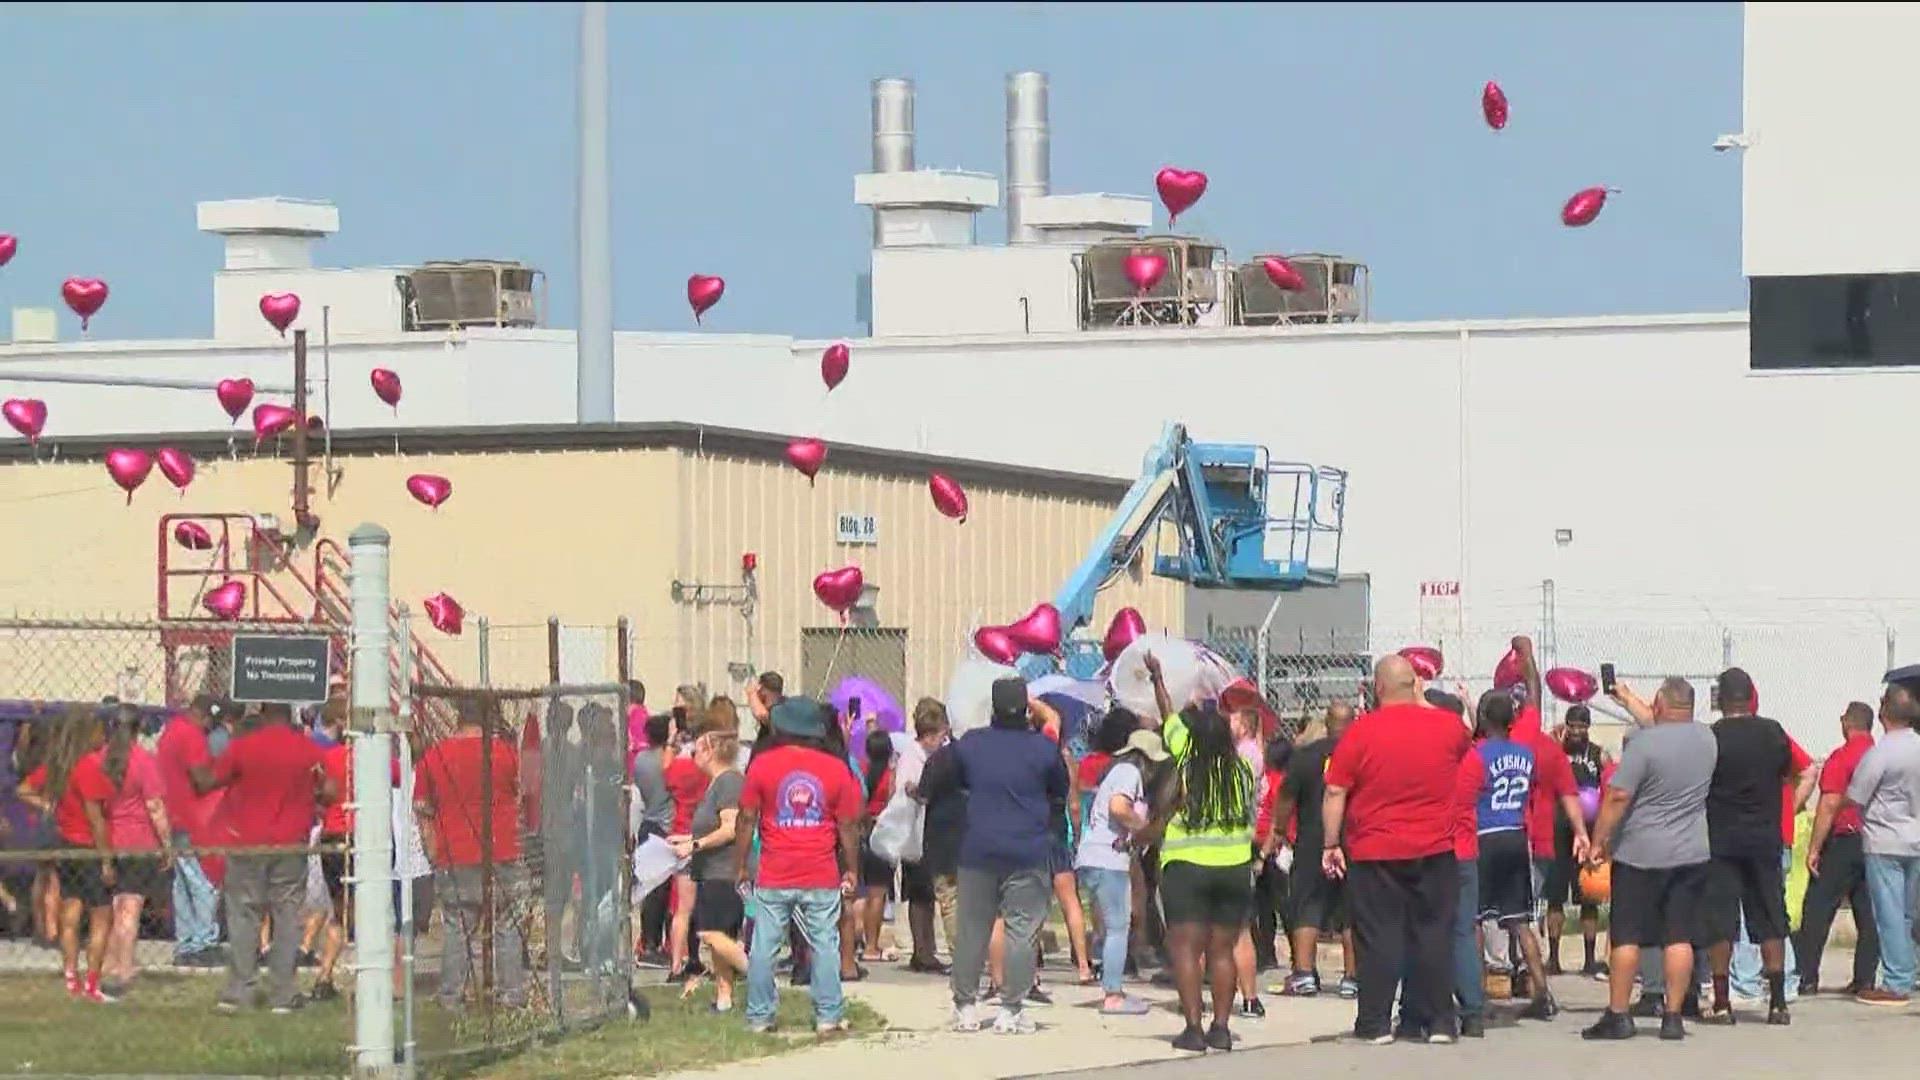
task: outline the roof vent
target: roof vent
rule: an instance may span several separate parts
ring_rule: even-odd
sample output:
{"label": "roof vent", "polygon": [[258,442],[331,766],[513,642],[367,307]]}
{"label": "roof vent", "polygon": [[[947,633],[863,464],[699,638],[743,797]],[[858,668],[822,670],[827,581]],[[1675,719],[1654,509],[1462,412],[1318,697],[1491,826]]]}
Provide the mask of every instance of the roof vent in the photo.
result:
{"label": "roof vent", "polygon": [[[1136,239],[1121,238],[1094,244],[1075,257],[1080,297],[1080,324],[1083,329],[1128,326],[1202,326],[1221,298],[1221,278],[1225,267],[1215,267],[1224,250],[1216,244],[1190,237],[1154,236]],[[1125,273],[1125,259],[1134,252],[1157,252],[1165,261],[1165,270],[1155,286],[1139,295]]]}
{"label": "roof vent", "polygon": [[1284,256],[1305,281],[1304,289],[1290,292],[1279,289],[1267,275],[1260,261],[1273,256],[1260,256],[1234,269],[1232,283],[1233,307],[1231,324],[1246,326],[1341,323],[1367,321],[1370,302],[1370,274],[1365,264],[1336,255],[1312,253]]}
{"label": "roof vent", "polygon": [[431,261],[396,278],[404,303],[403,330],[428,331],[467,327],[533,328],[544,324],[544,273],[516,261],[468,260],[460,261]]}

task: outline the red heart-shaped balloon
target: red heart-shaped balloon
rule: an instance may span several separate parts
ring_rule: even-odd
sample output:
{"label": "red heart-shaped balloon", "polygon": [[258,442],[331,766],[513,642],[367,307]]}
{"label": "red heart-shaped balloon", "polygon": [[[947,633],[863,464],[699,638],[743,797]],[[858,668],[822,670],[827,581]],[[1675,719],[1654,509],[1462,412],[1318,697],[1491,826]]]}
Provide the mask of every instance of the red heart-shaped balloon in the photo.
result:
{"label": "red heart-shaped balloon", "polygon": [[1504,689],[1519,685],[1525,680],[1525,664],[1518,650],[1510,649],[1497,664],[1494,672],[1493,679],[1496,688]]}
{"label": "red heart-shaped balloon", "polygon": [[964,523],[968,515],[968,500],[965,492],[959,483],[942,473],[934,472],[929,476],[929,489],[934,504],[939,512],[948,517]]}
{"label": "red heart-shaped balloon", "polygon": [[1062,634],[1059,610],[1050,603],[1042,603],[1034,608],[1028,615],[1010,625],[1006,629],[1013,642],[1024,651],[1041,654],[1053,654],[1059,650]]}
{"label": "red heart-shaped balloon", "polygon": [[383,368],[374,368],[370,373],[370,383],[377,397],[384,403],[396,409],[402,395],[402,387],[400,378],[396,372]]}
{"label": "red heart-shaped balloon", "polygon": [[266,438],[278,435],[290,429],[298,420],[298,414],[291,408],[271,403],[264,403],[255,407],[252,414],[253,424],[256,435],[256,447]]}
{"label": "red heart-shaped balloon", "polygon": [[1123,272],[1138,294],[1144,295],[1158,284],[1166,271],[1167,261],[1164,255],[1153,251],[1134,251],[1123,259]]}
{"label": "red heart-shaped balloon", "polygon": [[1488,126],[1497,131],[1505,128],[1509,118],[1509,105],[1507,97],[1497,82],[1488,80],[1483,89],[1481,103],[1483,117]]}
{"label": "red heart-shaped balloon", "polygon": [[1136,608],[1126,607],[1116,612],[1102,640],[1102,654],[1110,664],[1135,640],[1147,632],[1145,620]]}
{"label": "red heart-shaped balloon", "polygon": [[48,413],[45,402],[38,399],[8,399],[0,408],[0,412],[14,429],[35,444],[44,428]]}
{"label": "red heart-shaped balloon", "polygon": [[1443,671],[1444,663],[1441,650],[1430,646],[1410,646],[1400,649],[1398,655],[1407,660],[1421,679],[1430,681],[1438,678]]}
{"label": "red heart-shaped balloon", "polygon": [[301,303],[298,295],[291,293],[262,295],[258,304],[260,312],[267,322],[283,335],[299,314]]}
{"label": "red heart-shaped balloon", "polygon": [[425,598],[422,603],[428,615],[430,623],[437,629],[450,636],[459,636],[463,627],[464,608],[453,598],[443,591]]}
{"label": "red heart-shaped balloon", "polygon": [[848,346],[843,343],[836,343],[827,347],[823,352],[821,360],[821,373],[823,381],[830,391],[836,388],[847,376],[850,364],[850,354]]}
{"label": "red heart-shaped balloon", "polygon": [[1306,287],[1306,281],[1296,268],[1285,257],[1269,256],[1259,260],[1268,279],[1279,289],[1290,292],[1303,291]]}
{"label": "red heart-shaped balloon", "polygon": [[452,489],[451,482],[443,476],[432,474],[415,474],[406,479],[406,489],[418,501],[432,508],[436,509],[450,497]]}
{"label": "red heart-shaped balloon", "polygon": [[106,467],[115,483],[125,491],[129,506],[134,491],[145,481],[153,466],[153,456],[144,450],[122,448],[109,451],[105,458]]}
{"label": "red heart-shaped balloon", "polygon": [[783,453],[789,464],[808,478],[811,482],[824,463],[828,449],[825,443],[816,439],[804,438],[790,442]]}
{"label": "red heart-shaped balloon", "polygon": [[195,464],[191,456],[185,452],[171,447],[158,449],[156,459],[159,469],[165,478],[181,491],[182,497],[186,488],[194,478]]}
{"label": "red heart-shaped balloon", "polygon": [[1194,205],[1206,191],[1208,183],[1206,173],[1165,167],[1158,172],[1155,179],[1156,188],[1164,205],[1169,213],[1169,228],[1173,227],[1178,215]]}
{"label": "red heart-shaped balloon", "polygon": [[0,267],[5,266],[15,256],[17,249],[17,238],[10,234],[0,234]]}
{"label": "red heart-shaped balloon", "polygon": [[1008,628],[996,626],[985,626],[976,630],[973,639],[976,648],[984,657],[998,664],[1013,665],[1021,650],[1013,640]]}
{"label": "red heart-shaped balloon", "polygon": [[254,395],[255,385],[250,378],[222,379],[216,386],[216,395],[223,410],[234,422],[246,410]]}
{"label": "red heart-shaped balloon", "polygon": [[864,588],[863,574],[858,566],[848,566],[822,573],[813,578],[813,590],[817,598],[831,610],[843,614],[857,602]]}
{"label": "red heart-shaped balloon", "polygon": [[1595,678],[1582,670],[1570,667],[1556,667],[1545,673],[1543,680],[1549,692],[1564,702],[1575,704],[1586,702],[1598,692],[1598,684]]}
{"label": "red heart-shaped balloon", "polygon": [[106,302],[109,292],[108,284],[98,279],[73,277],[66,280],[62,286],[62,296],[70,310],[80,317],[83,332],[87,329],[90,319]]}
{"label": "red heart-shaped balloon", "polygon": [[689,277],[687,284],[687,298],[698,323],[704,313],[720,300],[725,288],[725,281],[717,276],[694,274]]}
{"label": "red heart-shaped balloon", "polygon": [[211,536],[207,529],[199,523],[191,521],[182,521],[177,523],[173,531],[173,536],[177,543],[184,548],[198,551],[211,549],[213,545]]}
{"label": "red heart-shaped balloon", "polygon": [[237,580],[229,580],[209,591],[202,601],[203,606],[217,617],[224,620],[235,620],[242,611],[246,598],[246,590],[244,584]]}
{"label": "red heart-shaped balloon", "polygon": [[1606,200],[1612,189],[1604,187],[1591,187],[1577,192],[1567,200],[1563,207],[1561,218],[1563,224],[1569,227],[1582,227],[1594,221],[1604,207]]}

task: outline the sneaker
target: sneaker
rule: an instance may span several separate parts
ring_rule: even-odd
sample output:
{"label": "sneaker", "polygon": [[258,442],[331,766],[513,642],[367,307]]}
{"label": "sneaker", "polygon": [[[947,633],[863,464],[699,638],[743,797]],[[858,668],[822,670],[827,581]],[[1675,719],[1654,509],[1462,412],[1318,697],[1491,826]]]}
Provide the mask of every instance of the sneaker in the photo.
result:
{"label": "sneaker", "polygon": [[1460,1018],[1459,1024],[1461,1038],[1484,1038],[1486,1030],[1484,1017],[1477,1014],[1463,1014]]}
{"label": "sneaker", "polygon": [[1909,995],[1897,993],[1880,987],[1871,987],[1862,990],[1855,995],[1855,1000],[1860,1003],[1869,1005],[1892,1008],[1903,1007],[1909,1003]]}
{"label": "sneaker", "polygon": [[1624,1014],[1608,1010],[1603,1013],[1597,1022],[1582,1031],[1582,1038],[1589,1041],[1607,1040],[1612,1041],[1631,1039],[1638,1033],[1631,1018]]}
{"label": "sneaker", "polygon": [[64,973],[64,983],[66,991],[71,997],[80,997],[84,992],[85,987],[77,973],[71,971]]}
{"label": "sneaker", "polygon": [[977,1005],[956,1005],[950,1027],[954,1031],[960,1033],[975,1033],[981,1030],[981,1022],[978,1015]]}
{"label": "sneaker", "polygon": [[309,996],[312,1001],[320,1002],[337,1000],[340,996],[337,987],[330,981],[321,981],[314,984]]}
{"label": "sneaker", "polygon": [[1343,976],[1338,985],[1338,995],[1343,999],[1353,1000],[1357,998],[1359,990],[1357,980],[1350,976]]}
{"label": "sneaker", "polygon": [[1317,996],[1320,991],[1318,976],[1310,972],[1293,972],[1286,980],[1269,986],[1269,992],[1281,996],[1312,997]]}
{"label": "sneaker", "polygon": [[1604,963],[1596,961],[1583,966],[1581,974],[1596,981],[1607,981],[1609,977],[1609,967]]}
{"label": "sneaker", "polygon": [[214,1008],[216,1012],[227,1014],[231,1014],[239,1012],[241,1007],[239,1002],[224,997],[216,1001]]}
{"label": "sneaker", "polygon": [[1238,1011],[1239,1016],[1244,1019],[1266,1019],[1267,1012],[1260,998],[1256,996],[1242,999]]}
{"label": "sneaker", "polygon": [[[1817,980],[1807,980],[1803,979],[1798,982],[1797,991],[1798,995],[1804,997],[1812,997],[1818,995],[1819,987]],[[1857,992],[1856,988],[1850,992]]]}
{"label": "sneaker", "polygon": [[1632,1005],[1628,1012],[1631,1018],[1659,1018],[1664,1014],[1665,1010],[1664,1002],[1658,995],[1643,993]]}
{"label": "sneaker", "polygon": [[1172,1047],[1177,1050],[1194,1053],[1205,1053],[1208,1048],[1207,1038],[1198,1027],[1188,1027],[1172,1039]]}
{"label": "sneaker", "polygon": [[992,1032],[996,1034],[1009,1035],[1023,1035],[1036,1033],[1036,1024],[1025,1014],[1024,1010],[1009,1010],[1003,1007],[992,1025]]}
{"label": "sneaker", "polygon": [[1364,1034],[1357,1031],[1343,1037],[1343,1041],[1352,1041],[1371,1046],[1387,1046],[1393,1044],[1396,1040],[1395,1034],[1391,1031],[1374,1034]]}
{"label": "sneaker", "polygon": [[1545,1021],[1550,1021],[1557,1015],[1558,1009],[1557,1003],[1550,997],[1540,997],[1532,1000],[1529,1004],[1519,1011],[1518,1015],[1521,1019]]}
{"label": "sneaker", "polygon": [[1678,1013],[1668,1013],[1662,1016],[1658,1037],[1664,1041],[1679,1041],[1685,1038],[1685,1030],[1683,1018]]}
{"label": "sneaker", "polygon": [[286,1002],[271,1006],[270,1012],[275,1015],[290,1015],[303,1009],[307,1001],[306,995],[296,994]]}
{"label": "sneaker", "polygon": [[1234,1040],[1228,1028],[1224,1025],[1214,1024],[1207,1029],[1204,1036],[1204,1042],[1209,1049],[1224,1051],[1231,1051]]}
{"label": "sneaker", "polygon": [[1143,999],[1124,994],[1103,999],[1099,1010],[1102,1015],[1122,1015],[1131,1016],[1146,1015],[1151,1012],[1152,1006]]}
{"label": "sneaker", "polygon": [[94,985],[85,988],[80,996],[84,1000],[98,1004],[112,1004],[120,1001],[120,996],[98,985]]}
{"label": "sneaker", "polygon": [[835,1021],[822,1021],[816,1022],[815,1031],[817,1037],[826,1038],[835,1037],[847,1033],[850,1029],[850,1023],[845,1018]]}
{"label": "sneaker", "polygon": [[1769,1007],[1765,1023],[1770,1026],[1787,1026],[1791,1024],[1791,1014],[1789,1008],[1784,1005]]}
{"label": "sneaker", "polygon": [[668,954],[663,950],[649,950],[639,954],[636,959],[636,966],[643,968],[658,969],[667,969],[669,959]]}
{"label": "sneaker", "polygon": [[1719,1026],[1733,1026],[1737,1024],[1737,1018],[1730,1005],[1716,1003],[1704,1012],[1700,1018],[1700,1022]]}
{"label": "sneaker", "polygon": [[756,1035],[771,1035],[777,1030],[774,1022],[769,1021],[765,1022],[752,1022],[747,1025],[748,1033]]}
{"label": "sneaker", "polygon": [[1430,1029],[1425,1026],[1403,1021],[1393,1030],[1393,1036],[1396,1041],[1403,1041],[1415,1043],[1425,1043],[1430,1035]]}
{"label": "sneaker", "polygon": [[1025,999],[1025,1004],[1030,1006],[1045,1007],[1051,1007],[1054,1003],[1052,995],[1042,989],[1036,984],[1028,993]]}
{"label": "sneaker", "polygon": [[1456,1035],[1450,1031],[1442,1030],[1435,1030],[1428,1034],[1425,1041],[1429,1045],[1453,1045],[1457,1040]]}
{"label": "sneaker", "polygon": [[991,1005],[999,1003],[1001,996],[1001,987],[990,983],[987,988],[979,997],[979,1002],[984,1005]]}
{"label": "sneaker", "polygon": [[319,966],[319,959],[316,953],[311,950],[300,950],[296,962],[299,968],[312,968]]}

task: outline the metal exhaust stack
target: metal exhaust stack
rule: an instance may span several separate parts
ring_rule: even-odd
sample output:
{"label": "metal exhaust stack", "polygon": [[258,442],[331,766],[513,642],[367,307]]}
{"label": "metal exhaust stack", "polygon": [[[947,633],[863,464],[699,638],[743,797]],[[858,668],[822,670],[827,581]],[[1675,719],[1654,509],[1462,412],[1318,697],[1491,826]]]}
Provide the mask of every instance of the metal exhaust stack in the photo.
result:
{"label": "metal exhaust stack", "polygon": [[615,419],[615,377],[612,317],[613,298],[610,230],[608,14],[606,2],[590,2],[581,5],[580,18],[577,239],[580,283],[576,370],[577,419],[582,423],[612,423]]}
{"label": "metal exhaust stack", "polygon": [[1007,76],[1006,171],[1006,215],[1008,244],[1038,243],[1042,238],[1039,230],[1027,224],[1025,210],[1027,198],[1048,195],[1050,186],[1050,134],[1048,120],[1048,83],[1046,74],[1037,72],[1019,72]]}
{"label": "metal exhaust stack", "polygon": [[[872,171],[876,173],[907,172],[915,169],[914,89],[912,81],[904,78],[878,78],[871,85],[872,143]],[[880,246],[880,211],[875,209],[873,229],[874,246]]]}

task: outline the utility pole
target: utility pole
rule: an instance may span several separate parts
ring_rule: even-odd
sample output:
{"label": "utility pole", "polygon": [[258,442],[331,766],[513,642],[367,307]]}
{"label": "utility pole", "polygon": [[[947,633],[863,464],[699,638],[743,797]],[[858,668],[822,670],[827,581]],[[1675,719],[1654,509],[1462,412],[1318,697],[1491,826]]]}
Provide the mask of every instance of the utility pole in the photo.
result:
{"label": "utility pole", "polygon": [[612,423],[615,418],[615,379],[612,319],[612,280],[610,234],[608,4],[591,0],[581,4],[578,122],[577,244],[579,264],[579,324],[577,330],[577,418],[579,423]]}
{"label": "utility pole", "polygon": [[395,1064],[394,936],[387,931],[393,924],[393,839],[391,812],[391,734],[395,729],[390,662],[390,533],[376,524],[362,524],[349,535],[351,613],[351,732],[354,817],[352,869],[354,924],[362,929],[354,944],[354,1001],[353,1080],[401,1080],[412,1071]]}

